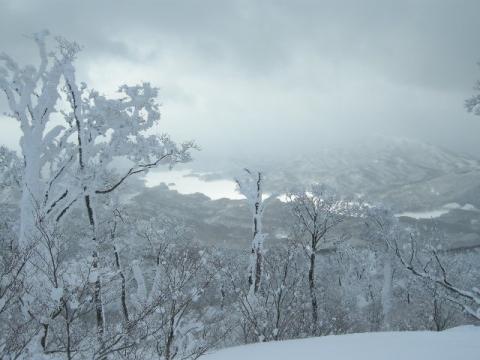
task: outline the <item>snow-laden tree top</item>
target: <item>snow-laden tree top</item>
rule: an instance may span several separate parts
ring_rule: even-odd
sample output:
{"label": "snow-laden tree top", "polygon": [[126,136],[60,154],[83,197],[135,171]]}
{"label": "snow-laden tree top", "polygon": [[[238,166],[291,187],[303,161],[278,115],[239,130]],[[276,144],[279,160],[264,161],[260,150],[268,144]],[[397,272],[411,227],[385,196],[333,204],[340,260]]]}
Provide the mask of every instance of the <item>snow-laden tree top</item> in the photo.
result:
{"label": "snow-laden tree top", "polygon": [[[119,86],[118,93],[113,99],[89,88],[85,83],[77,84],[74,62],[81,49],[79,45],[60,37],[55,37],[56,51],[49,51],[47,44],[48,31],[43,31],[32,36],[38,50],[40,61],[38,66],[22,66],[6,54],[0,54],[0,90],[5,94],[9,108],[8,114],[19,122],[22,131],[21,146],[24,166],[20,174],[23,180],[21,214],[22,234],[32,231],[31,215],[34,206],[39,213],[55,216],[58,221],[83,194],[106,194],[116,189],[130,176],[146,172],[151,168],[164,164],[171,166],[179,162],[191,161],[190,150],[196,146],[192,141],[177,144],[166,134],[157,135],[156,131],[160,117],[157,88],[148,83]],[[129,159],[131,167],[119,174],[111,163],[118,158]]]}

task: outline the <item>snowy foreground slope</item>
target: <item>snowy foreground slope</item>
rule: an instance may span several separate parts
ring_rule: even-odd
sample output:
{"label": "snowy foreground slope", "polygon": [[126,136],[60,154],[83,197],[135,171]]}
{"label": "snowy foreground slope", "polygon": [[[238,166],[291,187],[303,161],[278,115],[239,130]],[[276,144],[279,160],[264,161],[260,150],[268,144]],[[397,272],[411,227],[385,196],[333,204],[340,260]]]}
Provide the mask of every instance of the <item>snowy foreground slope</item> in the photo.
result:
{"label": "snowy foreground slope", "polygon": [[202,358],[206,360],[253,360],[257,359],[292,360],[308,360],[312,359],[331,360],[407,360],[480,360],[480,327],[468,326],[463,326],[441,332],[392,332],[355,334],[275,342],[242,346],[225,349]]}

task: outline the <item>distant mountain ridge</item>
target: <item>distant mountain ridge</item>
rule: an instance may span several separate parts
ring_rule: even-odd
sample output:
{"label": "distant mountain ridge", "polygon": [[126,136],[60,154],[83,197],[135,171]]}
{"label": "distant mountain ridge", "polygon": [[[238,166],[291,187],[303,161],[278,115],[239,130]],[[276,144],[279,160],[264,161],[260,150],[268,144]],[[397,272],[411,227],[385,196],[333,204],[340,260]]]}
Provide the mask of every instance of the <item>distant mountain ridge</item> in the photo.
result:
{"label": "distant mountain ridge", "polygon": [[[434,199],[445,195],[449,202],[467,201],[480,186],[480,160],[429,144],[420,141],[402,138],[390,138],[379,136],[372,136],[347,146],[334,146],[324,147],[313,154],[303,155],[294,155],[289,158],[256,160],[252,159],[245,161],[255,167],[264,170],[267,176],[266,187],[273,192],[282,192],[298,186],[303,186],[313,183],[325,183],[335,188],[341,193],[362,195],[376,201],[391,202],[391,206],[400,210],[406,210],[413,206],[420,209],[442,204],[443,199]],[[219,170],[219,174],[231,176],[233,169]],[[474,199],[476,205],[480,205],[480,199]],[[455,189],[460,183],[463,189]],[[418,197],[417,201],[411,197]]]}

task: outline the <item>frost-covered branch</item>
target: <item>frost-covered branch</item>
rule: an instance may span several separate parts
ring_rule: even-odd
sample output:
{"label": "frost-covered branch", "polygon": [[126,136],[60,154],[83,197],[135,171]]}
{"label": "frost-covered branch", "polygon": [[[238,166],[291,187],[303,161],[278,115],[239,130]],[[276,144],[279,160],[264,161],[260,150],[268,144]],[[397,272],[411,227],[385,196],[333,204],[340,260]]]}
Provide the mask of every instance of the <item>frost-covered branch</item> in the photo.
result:
{"label": "frost-covered branch", "polygon": [[461,307],[468,314],[478,320],[480,320],[480,292],[478,288],[474,287],[470,290],[466,290],[455,285],[450,282],[447,277],[447,270],[440,259],[437,250],[431,250],[431,255],[436,263],[440,274],[426,270],[429,265],[424,265],[418,257],[416,248],[417,246],[415,240],[412,235],[410,246],[410,255],[406,257],[396,241],[394,243],[394,250],[397,257],[401,263],[409,272],[418,277],[434,283],[444,288],[452,295],[447,298]]}
{"label": "frost-covered branch", "polygon": [[392,213],[383,208],[371,208],[371,216],[380,231],[380,235],[385,242],[389,250],[393,252],[403,267],[405,269],[416,277],[437,285],[446,290],[449,294],[448,299],[462,308],[467,313],[475,319],[480,320],[480,293],[477,287],[473,287],[469,290],[453,283],[449,278],[449,271],[441,259],[438,251],[435,247],[429,246],[419,248],[416,237],[413,233],[409,233],[404,229],[400,227],[398,221]]}

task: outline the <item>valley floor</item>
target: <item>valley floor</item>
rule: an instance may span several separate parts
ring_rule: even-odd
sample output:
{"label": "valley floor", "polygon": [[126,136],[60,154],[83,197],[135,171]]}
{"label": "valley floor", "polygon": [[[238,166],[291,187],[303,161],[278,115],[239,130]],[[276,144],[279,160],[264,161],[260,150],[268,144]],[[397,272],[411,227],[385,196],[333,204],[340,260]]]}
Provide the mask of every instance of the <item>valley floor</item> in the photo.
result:
{"label": "valley floor", "polygon": [[235,347],[221,350],[203,357],[206,360],[254,360],[258,359],[287,360],[385,360],[480,360],[480,327],[470,326],[462,326],[441,332],[387,332],[354,334],[264,343]]}

